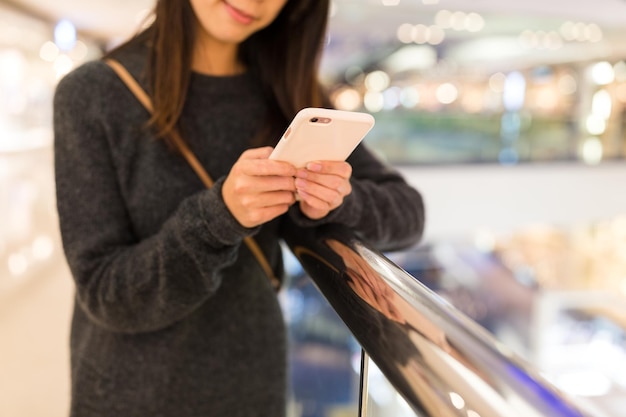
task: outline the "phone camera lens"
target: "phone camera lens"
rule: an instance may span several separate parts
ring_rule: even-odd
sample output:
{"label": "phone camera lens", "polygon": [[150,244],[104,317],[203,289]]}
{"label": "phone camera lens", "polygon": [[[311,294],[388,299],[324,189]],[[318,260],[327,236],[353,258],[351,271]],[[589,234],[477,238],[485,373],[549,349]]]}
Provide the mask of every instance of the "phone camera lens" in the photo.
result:
{"label": "phone camera lens", "polygon": [[309,120],[313,123],[316,123],[319,119],[315,117],[313,118],[312,118]]}

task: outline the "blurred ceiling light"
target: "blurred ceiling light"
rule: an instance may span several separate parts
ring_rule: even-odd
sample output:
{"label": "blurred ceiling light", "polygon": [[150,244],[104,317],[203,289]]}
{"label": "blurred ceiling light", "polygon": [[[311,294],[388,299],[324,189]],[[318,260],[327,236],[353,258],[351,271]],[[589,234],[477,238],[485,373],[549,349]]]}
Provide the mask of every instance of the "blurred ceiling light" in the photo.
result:
{"label": "blurred ceiling light", "polygon": [[40,260],[44,260],[50,257],[54,250],[54,244],[51,238],[45,235],[41,235],[34,239],[32,246],[32,252],[35,259]]}
{"label": "blurred ceiling light", "polygon": [[54,41],[61,51],[69,51],[74,48],[77,38],[76,29],[72,22],[64,19],[59,21],[56,25],[54,29]]}
{"label": "blurred ceiling light", "polygon": [[419,24],[414,26],[413,35],[413,41],[418,44],[423,44],[428,43],[428,41],[430,37],[430,29],[427,25]]}
{"label": "blurred ceiling light", "polygon": [[450,83],[444,83],[437,87],[436,92],[436,97],[439,102],[443,104],[450,104],[457,100],[459,93],[457,87]]}
{"label": "blurred ceiling light", "polygon": [[606,122],[604,118],[595,114],[592,114],[586,117],[585,126],[590,135],[600,135],[604,133],[606,129]]}
{"label": "blurred ceiling light", "polygon": [[541,49],[547,49],[546,46],[546,42],[545,40],[547,36],[547,32],[540,30],[539,30],[534,33],[535,40],[536,38],[535,46],[536,48]]}
{"label": "blurred ceiling light", "polygon": [[480,14],[473,12],[466,13],[461,11],[454,12],[444,9],[438,12],[435,16],[435,24],[445,29],[451,28],[457,31],[465,30],[471,32],[478,32],[485,28],[485,20]]}
{"label": "blurred ceiling light", "polygon": [[587,26],[585,23],[579,22],[574,24],[573,28],[573,32],[574,40],[581,42],[588,40],[587,34],[588,34],[587,30]]}
{"label": "blurred ceiling light", "polygon": [[619,82],[625,82],[626,80],[626,62],[622,61],[618,61],[613,67],[615,76],[615,80]]}
{"label": "blurred ceiling light", "polygon": [[507,111],[518,111],[523,107],[525,99],[526,89],[526,82],[524,77],[519,71],[515,71],[508,74],[505,80],[503,94],[503,104]]}
{"label": "blurred ceiling light", "polygon": [[397,6],[400,2],[400,0],[382,0],[383,7],[384,6]]}
{"label": "blurred ceiling light", "polygon": [[559,30],[564,39],[568,41],[589,42],[597,43],[603,39],[603,33],[600,27],[595,23],[588,24],[581,22],[567,21],[560,26]]}
{"label": "blurred ceiling light", "polygon": [[361,96],[355,89],[351,88],[345,88],[336,93],[334,102],[337,107],[342,110],[353,111],[357,109],[361,106]]}
{"label": "blurred ceiling light", "polygon": [[69,56],[62,54],[57,57],[53,65],[55,72],[57,81],[61,78],[72,70],[74,66],[73,62]]}
{"label": "blurred ceiling light", "polygon": [[563,39],[559,33],[555,31],[551,31],[547,32],[539,30],[539,31],[524,30],[520,35],[518,39],[521,46],[526,49],[542,49],[555,50],[561,48],[563,45]]}
{"label": "blurred ceiling light", "polygon": [[464,29],[465,25],[466,13],[461,11],[453,12],[450,18],[450,27],[455,30],[460,31]]}
{"label": "blurred ceiling light", "polygon": [[546,49],[553,50],[558,49],[563,46],[563,40],[559,34],[555,31],[550,31],[545,34],[545,35],[543,39],[543,44]]}
{"label": "blurred ceiling light", "polygon": [[601,29],[598,25],[594,24],[589,24],[586,28],[586,32],[588,40],[589,41],[593,43],[595,43],[600,42],[603,38],[603,34]]}
{"label": "blurred ceiling light", "polygon": [[396,34],[399,41],[406,44],[412,43],[414,39],[414,25],[408,23],[404,23],[398,27]]}
{"label": "blurred ceiling light", "polygon": [[392,110],[396,108],[400,105],[400,99],[401,89],[398,87],[390,87],[383,92],[383,97],[384,101],[383,108],[386,110]]}
{"label": "blurred ceiling light", "polygon": [[41,59],[48,62],[52,62],[56,59],[59,54],[59,49],[55,43],[51,41],[47,41],[41,46],[40,50],[39,55]]}
{"label": "blurred ceiling light", "polygon": [[570,21],[565,21],[560,27],[560,31],[566,41],[572,41],[576,39],[576,32],[577,30],[574,22]]}
{"label": "blurred ceiling light", "polygon": [[592,113],[604,119],[604,120],[608,120],[610,117],[612,109],[612,99],[610,95],[605,89],[597,91],[593,96],[592,101]]}
{"label": "blurred ceiling light", "polygon": [[467,410],[467,417],[481,417],[479,413],[473,410]]}
{"label": "blurred ceiling light", "polygon": [[518,39],[521,46],[526,49],[530,49],[535,48],[538,42],[537,38],[532,30],[525,30],[519,35]]}
{"label": "blurred ceiling light", "polygon": [[442,28],[446,29],[451,27],[451,24],[452,12],[448,10],[444,9],[441,9],[435,16],[435,24]]}
{"label": "blurred ceiling light", "polygon": [[390,78],[388,74],[383,71],[378,70],[370,73],[365,77],[365,86],[369,92],[380,92],[384,90],[389,86],[390,82]]}
{"label": "blurred ceiling light", "polygon": [[583,22],[579,22],[574,24],[572,34],[575,41],[583,42],[587,40],[587,37],[586,24],[582,23]]}
{"label": "blurred ceiling light", "polygon": [[79,40],[78,42],[77,40],[75,47],[69,53],[69,57],[73,60],[79,62],[81,62],[87,57],[89,50],[86,44],[83,42]]}
{"label": "blurred ceiling light", "polygon": [[388,70],[392,72],[400,72],[410,70],[421,70],[431,68],[437,63],[437,52],[431,45],[407,45],[402,47],[385,59],[383,63]]}
{"label": "blurred ceiling light", "polygon": [[383,109],[384,105],[384,98],[381,92],[369,92],[365,94],[364,101],[364,105],[367,110],[372,113],[379,112]]}
{"label": "blurred ceiling light", "polygon": [[408,44],[412,43],[438,45],[445,39],[445,33],[443,29],[436,25],[427,26],[422,24],[413,25],[406,23],[399,26],[396,33],[398,39],[403,43]]}
{"label": "blurred ceiling light", "polygon": [[609,84],[614,81],[615,75],[613,67],[609,62],[603,61],[595,64],[591,67],[591,77],[594,82],[599,85],[605,85]]}
{"label": "blurred ceiling light", "polygon": [[27,60],[22,51],[18,49],[8,48],[6,49],[0,49],[0,86],[15,87],[22,83],[27,65]]}
{"label": "blurred ceiling light", "polygon": [[429,27],[429,38],[427,42],[432,45],[438,45],[442,43],[445,38],[445,31],[441,28],[435,25]]}
{"label": "blurred ceiling light", "polygon": [[467,15],[465,23],[465,29],[470,32],[478,32],[482,30],[485,26],[485,22],[483,17],[477,13],[472,12]]}
{"label": "blurred ceiling light", "polygon": [[425,5],[435,5],[439,4],[439,1],[441,0],[422,0],[422,3]]}

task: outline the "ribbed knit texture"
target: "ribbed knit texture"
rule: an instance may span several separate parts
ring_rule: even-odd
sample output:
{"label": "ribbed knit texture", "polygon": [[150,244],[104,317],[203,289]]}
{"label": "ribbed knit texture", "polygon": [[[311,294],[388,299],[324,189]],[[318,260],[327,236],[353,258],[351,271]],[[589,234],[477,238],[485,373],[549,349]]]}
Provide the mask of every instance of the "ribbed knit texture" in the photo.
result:
{"label": "ribbed knit texture", "polygon": [[[276,271],[282,269],[277,220],[256,229],[243,228],[228,212],[221,197],[221,186],[227,173],[261,125],[266,109],[261,90],[249,74],[217,78],[194,73],[182,119],[185,139],[217,184],[207,191],[185,160],[144,129],[148,114],[112,70],[99,60],[79,67],[59,82],[54,101],[55,161],[58,211],[65,253],[76,284],[76,298],[71,337],[72,395],[71,416],[176,417],[280,417],[284,415],[286,386],[286,337],[283,319],[276,296],[266,276],[241,241],[245,236],[254,234]],[[295,205],[288,215],[304,227],[332,221],[345,223],[382,248],[406,246],[417,241],[423,228],[424,215],[421,197],[393,171],[381,164],[362,146],[349,158],[354,170],[353,191],[342,206],[320,222],[306,219]],[[137,49],[118,58],[143,83],[145,52]]]}

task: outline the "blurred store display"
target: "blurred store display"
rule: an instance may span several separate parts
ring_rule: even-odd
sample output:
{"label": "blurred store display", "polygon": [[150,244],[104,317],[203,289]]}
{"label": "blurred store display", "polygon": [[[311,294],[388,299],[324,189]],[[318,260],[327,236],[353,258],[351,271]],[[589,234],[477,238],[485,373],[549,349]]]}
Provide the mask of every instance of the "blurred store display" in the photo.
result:
{"label": "blurred store display", "polygon": [[52,154],[49,145],[20,152],[0,152],[0,297],[43,275],[44,268],[60,255],[60,244],[55,207],[54,184],[52,174]]}
{"label": "blurred store display", "polygon": [[[626,50],[624,46],[626,6],[603,0],[608,5],[570,4],[561,0],[547,4],[538,0],[523,2],[482,2],[470,5],[463,1],[373,0],[333,0],[331,9],[330,26],[322,64],[322,76],[336,107],[348,110],[363,110],[374,114],[378,124],[365,141],[392,164],[452,164],[485,163],[508,165],[531,162],[570,161],[593,165],[609,160],[624,160],[626,154]],[[56,5],[35,0],[16,0],[0,7],[0,127],[1,131],[19,131],[35,126],[50,127],[50,98],[57,79],[85,60],[94,58],[148,23],[151,0],[143,0],[113,7],[106,1],[83,2],[69,1]],[[96,21],[88,17],[95,13],[102,17]]]}
{"label": "blurred store display", "polygon": [[101,51],[91,39],[78,35],[72,23],[66,20],[54,24],[5,4],[0,5],[0,297],[39,277],[45,267],[60,255],[60,241],[56,218],[52,144],[52,101],[55,85],[62,76],[84,61],[99,55]]}
{"label": "blurred store display", "polygon": [[555,290],[599,290],[626,296],[626,215],[591,224],[581,225],[571,230],[563,230],[547,225],[540,227],[529,227],[509,236],[504,236],[496,243],[495,252],[509,268],[525,279],[536,282],[541,288]]}
{"label": "blurred store display", "polygon": [[401,253],[389,254],[393,260],[493,334],[508,347],[534,364],[549,380],[569,394],[578,397],[601,415],[620,417],[626,404],[626,381],[623,376],[626,362],[626,246],[626,217],[618,217],[569,229],[560,229],[550,225],[526,227],[506,235],[479,233],[472,237],[455,241],[432,242]]}

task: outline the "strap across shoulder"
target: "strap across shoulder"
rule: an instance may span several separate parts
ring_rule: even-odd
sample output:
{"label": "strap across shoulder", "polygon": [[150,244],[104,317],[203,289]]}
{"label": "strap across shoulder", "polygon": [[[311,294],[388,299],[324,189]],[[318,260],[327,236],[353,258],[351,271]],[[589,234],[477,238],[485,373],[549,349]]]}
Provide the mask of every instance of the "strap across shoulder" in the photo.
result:
{"label": "strap across shoulder", "polygon": [[[153,106],[150,97],[137,81],[119,61],[112,59],[105,59],[104,62],[111,67],[144,107],[151,113],[153,112]],[[171,132],[170,137],[175,145],[207,188],[211,188],[214,184],[213,180],[195,156],[181,136],[176,128]],[[275,290],[280,289],[281,282],[275,275],[268,260],[257,243],[251,236],[244,238],[244,242],[255,257],[267,276]]]}

